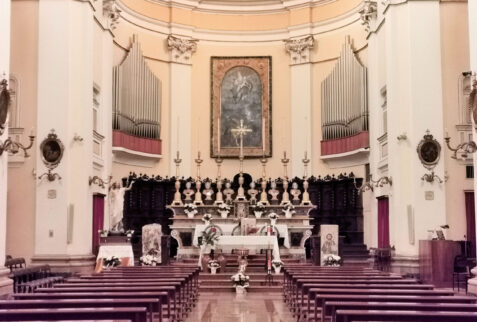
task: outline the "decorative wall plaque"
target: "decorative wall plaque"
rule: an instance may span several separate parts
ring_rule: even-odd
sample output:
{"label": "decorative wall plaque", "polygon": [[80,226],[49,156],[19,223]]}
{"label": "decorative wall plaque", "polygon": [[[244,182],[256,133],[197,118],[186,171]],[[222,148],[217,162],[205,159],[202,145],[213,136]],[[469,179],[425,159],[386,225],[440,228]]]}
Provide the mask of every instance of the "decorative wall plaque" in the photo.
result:
{"label": "decorative wall plaque", "polygon": [[64,152],[64,146],[60,139],[59,140],[53,129],[48,135],[42,142],[40,146],[40,154],[43,162],[48,169],[48,172],[44,173],[37,178],[41,180],[45,177],[51,182],[57,178],[61,181],[61,176],[57,173],[52,173],[52,170],[56,168],[59,164],[63,156]]}
{"label": "decorative wall plaque", "polygon": [[418,156],[421,162],[426,169],[431,170],[436,166],[440,158],[441,147],[438,141],[431,135],[429,130],[427,130],[423,138],[418,145],[417,150]]}

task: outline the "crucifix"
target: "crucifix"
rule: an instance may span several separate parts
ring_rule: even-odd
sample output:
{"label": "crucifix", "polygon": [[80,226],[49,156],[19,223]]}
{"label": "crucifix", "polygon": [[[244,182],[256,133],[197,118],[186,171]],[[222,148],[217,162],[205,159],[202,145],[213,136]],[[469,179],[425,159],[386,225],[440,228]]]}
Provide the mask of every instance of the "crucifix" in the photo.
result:
{"label": "crucifix", "polygon": [[232,134],[236,136],[239,136],[240,142],[240,151],[239,155],[240,165],[239,190],[238,188],[236,200],[245,200],[244,190],[243,185],[244,181],[243,176],[243,161],[244,157],[243,152],[243,136],[253,131],[243,126],[243,119],[240,120],[240,125],[239,127],[235,129],[231,129]]}

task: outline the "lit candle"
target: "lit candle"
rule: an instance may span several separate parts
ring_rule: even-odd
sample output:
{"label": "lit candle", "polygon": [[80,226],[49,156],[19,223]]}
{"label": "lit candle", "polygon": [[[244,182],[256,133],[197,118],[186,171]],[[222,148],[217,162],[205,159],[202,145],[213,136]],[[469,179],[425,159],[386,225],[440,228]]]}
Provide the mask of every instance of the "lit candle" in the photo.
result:
{"label": "lit candle", "polygon": [[34,128],[32,127],[30,132],[30,136],[34,136]]}
{"label": "lit candle", "polygon": [[447,128],[445,128],[445,138],[448,138],[449,136],[449,134]]}
{"label": "lit candle", "polygon": [[307,151],[305,151],[305,159],[307,159]]}
{"label": "lit candle", "polygon": [[200,151],[198,151],[198,159],[200,159]]}

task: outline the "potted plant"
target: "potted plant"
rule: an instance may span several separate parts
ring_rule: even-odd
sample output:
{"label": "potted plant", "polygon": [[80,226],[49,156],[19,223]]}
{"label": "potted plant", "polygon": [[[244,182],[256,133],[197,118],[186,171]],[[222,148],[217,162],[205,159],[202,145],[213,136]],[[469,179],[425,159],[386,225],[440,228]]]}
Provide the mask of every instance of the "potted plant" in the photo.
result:
{"label": "potted plant", "polygon": [[218,209],[219,212],[221,216],[221,218],[226,219],[230,211],[231,207],[226,203],[223,202],[219,204]]}
{"label": "potted plant", "polygon": [[268,216],[269,220],[270,219],[272,227],[273,226],[277,225],[276,224],[277,218],[278,220],[278,216],[275,212],[271,212]]}
{"label": "potted plant", "polygon": [[211,219],[212,221],[212,215],[208,213],[207,213],[203,215],[202,220],[202,222],[203,220],[208,227],[210,224]]}
{"label": "potted plant", "polygon": [[241,271],[231,277],[232,282],[237,294],[242,294],[246,293],[246,288],[248,288],[250,279],[249,276],[246,275]]}
{"label": "potted plant", "polygon": [[265,210],[265,208],[262,202],[258,202],[254,208],[253,207],[254,214],[257,219],[261,218],[262,215]]}
{"label": "potted plant", "polygon": [[324,266],[341,266],[342,263],[341,258],[340,256],[332,254],[328,254],[323,263]]}
{"label": "potted plant", "polygon": [[211,274],[216,274],[218,269],[221,267],[219,262],[217,260],[213,259],[211,260],[209,260],[208,265],[207,265],[211,272]]}
{"label": "potted plant", "polygon": [[118,257],[114,256],[111,256],[103,259],[103,264],[105,268],[112,268],[120,265],[121,263],[120,259]]}
{"label": "potted plant", "polygon": [[291,202],[286,202],[288,203],[283,204],[283,210],[282,210],[285,214],[285,218],[292,218],[292,216],[295,212],[295,208]]}
{"label": "potted plant", "polygon": [[281,270],[281,269],[284,265],[282,261],[278,260],[272,260],[272,267],[273,267],[276,274],[279,274]]}
{"label": "potted plant", "polygon": [[198,213],[197,206],[195,204],[189,203],[184,206],[184,212],[186,213],[187,217],[191,219],[195,217],[193,216]]}
{"label": "potted plant", "polygon": [[210,229],[210,230],[202,232],[201,245],[200,245],[202,253],[207,254],[211,252],[209,251],[215,248],[215,244],[218,240],[219,237],[216,234],[216,232]]}

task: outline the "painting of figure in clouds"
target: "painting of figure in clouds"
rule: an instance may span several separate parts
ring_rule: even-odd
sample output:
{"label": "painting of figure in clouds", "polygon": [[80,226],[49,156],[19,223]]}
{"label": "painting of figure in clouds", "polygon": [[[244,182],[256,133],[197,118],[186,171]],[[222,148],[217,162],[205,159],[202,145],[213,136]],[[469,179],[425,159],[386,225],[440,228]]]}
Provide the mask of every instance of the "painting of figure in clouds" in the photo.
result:
{"label": "painting of figure in clouds", "polygon": [[211,145],[212,157],[235,157],[239,155],[240,139],[232,130],[240,127],[240,122],[243,121],[243,126],[251,131],[244,135],[243,140],[244,153],[245,157],[259,157],[271,155],[271,143],[270,118],[271,112],[270,95],[271,57],[212,57],[211,65],[212,73],[212,132]]}

